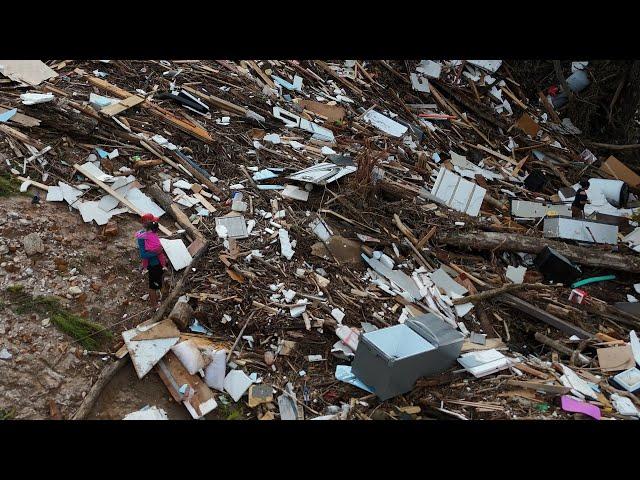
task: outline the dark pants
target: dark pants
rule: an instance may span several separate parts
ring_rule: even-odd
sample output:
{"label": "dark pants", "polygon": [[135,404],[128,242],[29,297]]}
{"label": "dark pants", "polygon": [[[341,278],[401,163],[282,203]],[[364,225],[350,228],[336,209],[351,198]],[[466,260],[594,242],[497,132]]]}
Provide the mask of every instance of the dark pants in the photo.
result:
{"label": "dark pants", "polygon": [[148,268],[149,280],[149,288],[153,290],[160,290],[162,286],[163,274],[163,270],[161,265],[155,265]]}

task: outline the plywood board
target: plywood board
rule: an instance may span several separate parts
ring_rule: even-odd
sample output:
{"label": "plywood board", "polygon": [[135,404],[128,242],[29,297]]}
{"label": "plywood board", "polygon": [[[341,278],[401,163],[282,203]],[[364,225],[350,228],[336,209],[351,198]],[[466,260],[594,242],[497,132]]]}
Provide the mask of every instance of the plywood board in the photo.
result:
{"label": "plywood board", "polygon": [[517,127],[532,137],[536,137],[537,134],[540,129],[538,123],[533,120],[529,115],[525,113],[520,118],[516,124]]}
{"label": "plywood board", "polygon": [[635,362],[633,357],[632,350],[630,345],[624,345],[626,346],[621,346],[597,349],[597,352],[600,368],[603,372],[618,371],[626,370],[635,366]]}
{"label": "plywood board", "polygon": [[601,171],[617,179],[622,180],[632,187],[638,187],[640,184],[640,175],[637,174],[613,156],[610,156],[602,165],[600,168]]}
{"label": "plywood board", "polygon": [[303,108],[327,118],[328,121],[332,123],[338,121],[343,121],[345,114],[345,110],[343,107],[335,105],[336,106],[327,105],[323,103],[311,100],[304,99],[299,101],[299,103]]}
{"label": "plywood board", "polygon": [[[167,387],[174,400],[183,403],[194,419],[200,418],[216,408],[217,404],[211,390],[199,376],[189,374],[188,372],[174,353],[170,351],[165,356],[158,364],[156,368],[160,377]],[[194,392],[193,396],[189,399],[185,399],[178,390],[185,384],[189,386]]]}
{"label": "plywood board", "polygon": [[5,76],[17,82],[22,82],[35,87],[44,81],[58,76],[58,74],[40,60],[0,60],[0,73]]}

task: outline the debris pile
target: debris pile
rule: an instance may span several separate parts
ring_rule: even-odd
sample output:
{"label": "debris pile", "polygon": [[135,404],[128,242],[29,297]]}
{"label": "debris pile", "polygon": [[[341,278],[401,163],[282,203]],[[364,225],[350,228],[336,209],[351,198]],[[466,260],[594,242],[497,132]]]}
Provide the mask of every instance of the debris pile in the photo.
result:
{"label": "debris pile", "polygon": [[[569,118],[561,118],[567,95],[560,89],[529,100],[501,60],[407,61],[103,61],[0,62],[0,70],[7,78],[0,106],[0,158],[7,175],[47,202],[61,202],[86,222],[113,230],[123,215],[150,213],[161,218],[162,244],[173,269],[182,275],[172,286],[168,316],[148,319],[122,332],[115,357],[131,360],[139,377],[158,373],[175,402],[182,403],[194,419],[240,404],[243,418],[273,419],[488,418],[638,418],[640,347],[634,330],[640,329],[640,289],[639,176],[621,160],[588,145]],[[573,218],[571,205],[582,180],[590,179],[585,218]],[[589,79],[581,69],[565,81],[574,94],[589,88]],[[166,418],[153,407],[132,413],[129,418]],[[26,252],[41,248],[36,238],[24,237]]]}

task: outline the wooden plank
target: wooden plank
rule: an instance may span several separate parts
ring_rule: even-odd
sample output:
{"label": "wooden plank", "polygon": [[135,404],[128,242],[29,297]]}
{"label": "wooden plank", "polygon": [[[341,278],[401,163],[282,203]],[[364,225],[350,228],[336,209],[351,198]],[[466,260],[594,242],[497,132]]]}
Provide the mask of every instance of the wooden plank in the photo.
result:
{"label": "wooden plank", "polygon": [[[99,186],[109,194],[115,198],[134,212],[141,216],[145,213],[140,210],[132,203],[126,198],[118,192],[96,178],[79,164],[74,164],[74,168],[83,175],[88,178]],[[166,235],[171,236],[172,232],[162,225],[160,223],[159,226],[160,230]]]}
{"label": "wooden plank", "polygon": [[511,380],[507,380],[506,383],[508,385],[523,388],[542,391],[556,395],[561,395],[569,393],[571,390],[571,388],[562,386],[553,385],[549,385],[542,383],[525,381]]}
{"label": "wooden plank", "polygon": [[45,191],[48,191],[49,187],[49,186],[21,176],[16,177],[23,182],[27,181],[31,183],[30,184]]}
{"label": "wooden plank", "polygon": [[479,144],[475,145],[464,143],[468,145],[479,150],[481,150],[509,163],[516,166],[518,165],[518,162],[517,162],[510,157],[507,157],[507,156],[493,150],[489,148]]}
{"label": "wooden plank", "polygon": [[0,131],[4,132],[5,134],[14,138],[22,142],[32,146],[40,150],[44,149],[44,145],[40,142],[34,139],[33,139],[19,131],[4,124],[0,124]]}
{"label": "wooden plank", "polygon": [[548,100],[546,95],[541,91],[538,94],[542,104],[545,109],[551,118],[552,121],[558,124],[561,124],[561,120],[560,118],[554,109],[552,105]]}
{"label": "wooden plank", "polygon": [[[30,127],[39,126],[41,122],[39,119],[25,115],[21,113],[17,112],[14,116],[10,118],[10,122],[16,123],[26,127]],[[0,106],[0,115],[12,109],[7,108],[3,106]]]}
{"label": "wooden plank", "polygon": [[[190,375],[174,353],[170,350],[158,364],[156,368],[160,376],[173,398],[178,402],[187,404],[189,403],[197,415],[195,418],[201,417],[203,413],[200,407],[214,399],[213,393],[209,387],[205,384],[203,379],[196,375]],[[183,399],[178,389],[184,384],[188,384],[194,391],[193,397],[188,401]]]}
{"label": "wooden plank", "polygon": [[192,196],[200,201],[200,202],[209,212],[214,213],[217,211],[215,207],[210,203],[199,193],[194,193]]}
{"label": "wooden plank", "polygon": [[501,301],[534,318],[554,327],[568,335],[575,335],[582,339],[592,338],[593,335],[577,326],[560,319],[537,307],[517,297],[510,294],[502,294],[496,298]]}
{"label": "wooden plank", "polygon": [[130,108],[142,103],[146,100],[136,95],[131,95],[133,96],[128,97],[121,101],[121,102],[109,105],[100,110],[100,113],[105,115],[111,117],[129,109]]}
{"label": "wooden plank", "polygon": [[213,139],[207,131],[203,128],[192,124],[177,117],[170,112],[156,105],[152,105],[146,102],[142,105],[148,104],[148,108],[149,112],[156,116],[161,118],[177,128],[199,139],[208,143],[212,143]]}
{"label": "wooden plank", "polygon": [[186,91],[198,97],[205,102],[220,109],[226,110],[232,113],[235,113],[241,115],[246,115],[248,110],[245,108],[213,95],[208,95],[198,91],[197,90],[183,84],[182,88]]}
{"label": "wooden plank", "polygon": [[253,60],[247,60],[246,62],[258,75],[262,80],[265,83],[271,88],[275,89],[276,87],[274,83],[260,68]]}
{"label": "wooden plank", "polygon": [[[209,133],[204,129],[177,117],[167,110],[151,103],[145,99],[140,105],[154,115],[159,118],[181,130],[199,139],[212,144],[213,140]],[[120,88],[102,79],[90,76],[88,76],[88,80],[91,84],[100,88],[122,99],[128,99],[133,96],[126,90]]]}
{"label": "wooden plank", "polygon": [[516,177],[519,172],[528,160],[529,159],[529,155],[527,155],[516,165],[511,173],[512,177]]}

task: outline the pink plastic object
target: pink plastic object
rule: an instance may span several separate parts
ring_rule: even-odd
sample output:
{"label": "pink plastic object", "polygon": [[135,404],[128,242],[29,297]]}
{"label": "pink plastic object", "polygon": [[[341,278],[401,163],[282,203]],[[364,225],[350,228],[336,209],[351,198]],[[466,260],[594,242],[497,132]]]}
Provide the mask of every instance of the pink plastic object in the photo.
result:
{"label": "pink plastic object", "polygon": [[601,420],[601,414],[600,409],[596,406],[576,399],[572,397],[564,394],[561,398],[561,403],[562,409],[568,412],[577,413],[582,413],[591,417],[597,420]]}

